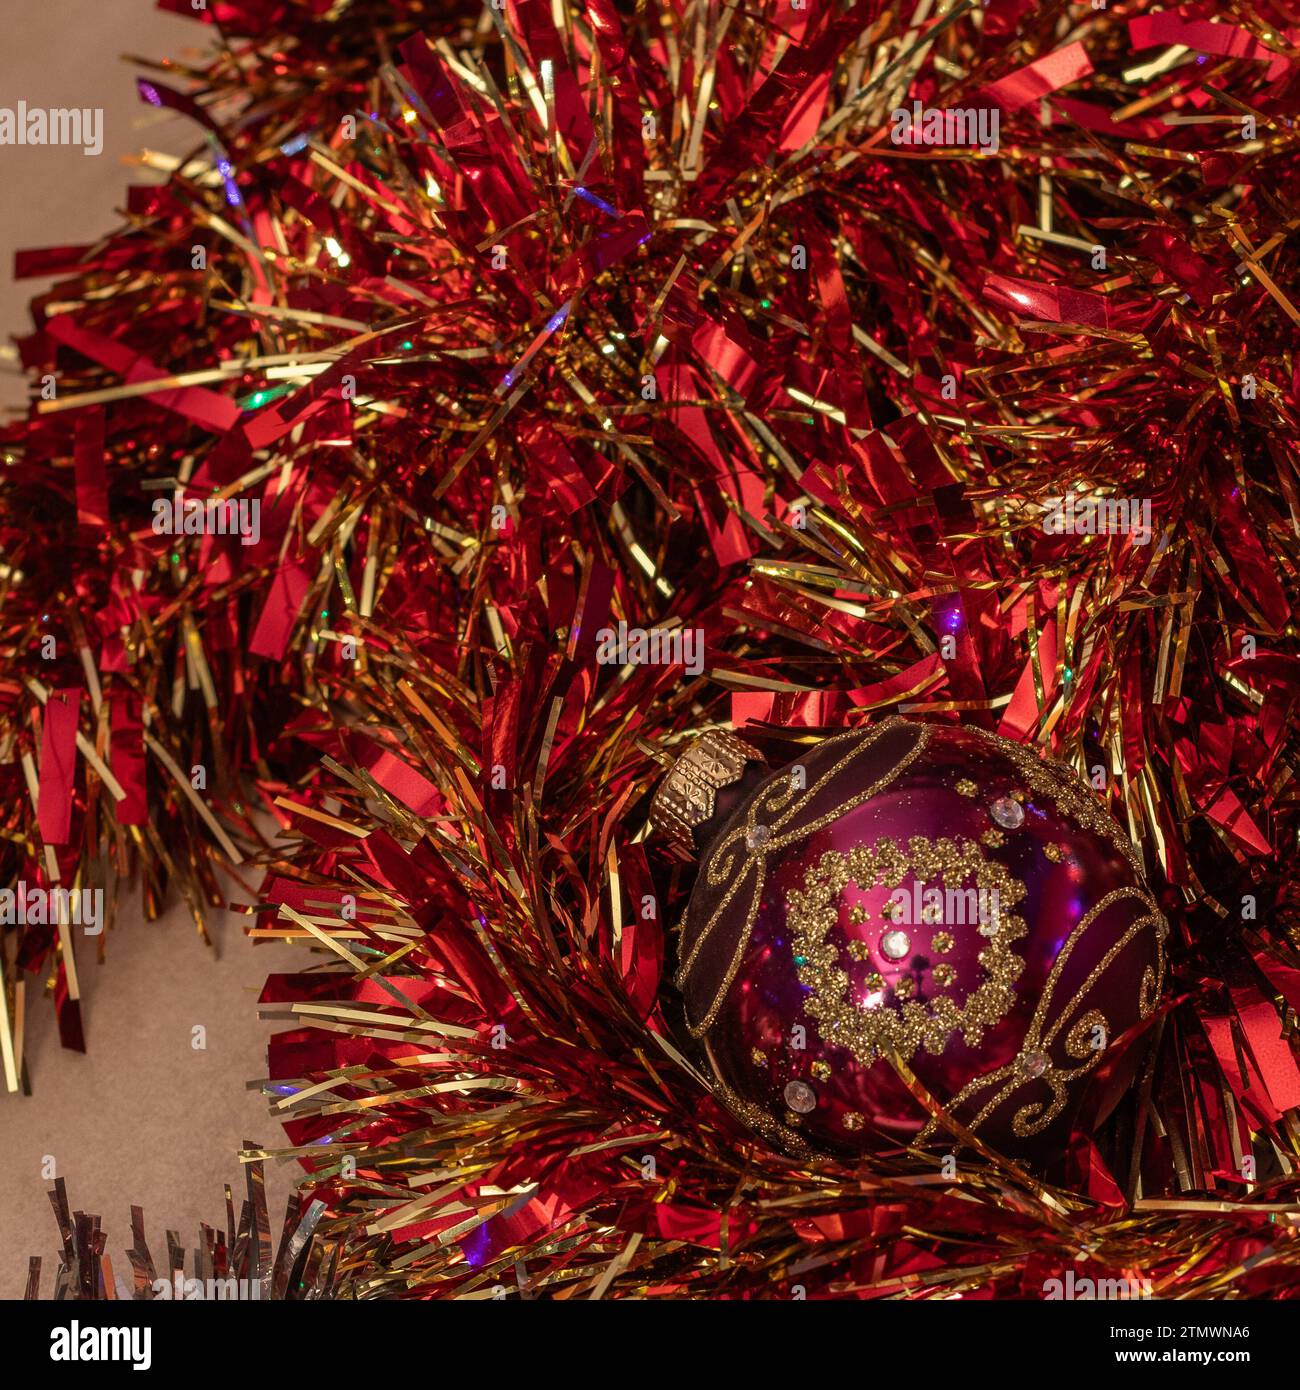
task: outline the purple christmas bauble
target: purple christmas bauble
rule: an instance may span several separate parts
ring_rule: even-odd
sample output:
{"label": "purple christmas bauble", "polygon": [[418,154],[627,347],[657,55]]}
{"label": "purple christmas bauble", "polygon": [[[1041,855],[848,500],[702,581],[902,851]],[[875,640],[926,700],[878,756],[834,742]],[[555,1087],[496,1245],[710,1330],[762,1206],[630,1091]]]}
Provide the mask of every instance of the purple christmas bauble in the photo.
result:
{"label": "purple christmas bauble", "polygon": [[1131,844],[1076,773],[1027,747],[981,731],[890,719],[868,729],[836,735],[765,779],[713,819],[683,926],[679,981],[691,1033],[703,1043],[723,1099],[739,1117],[789,1151],[858,1154],[909,1144],[956,1146],[938,1110],[993,1150],[1042,1162],[1063,1147],[1089,1076],[1116,1040],[1155,1008],[1162,987],[1166,926]]}

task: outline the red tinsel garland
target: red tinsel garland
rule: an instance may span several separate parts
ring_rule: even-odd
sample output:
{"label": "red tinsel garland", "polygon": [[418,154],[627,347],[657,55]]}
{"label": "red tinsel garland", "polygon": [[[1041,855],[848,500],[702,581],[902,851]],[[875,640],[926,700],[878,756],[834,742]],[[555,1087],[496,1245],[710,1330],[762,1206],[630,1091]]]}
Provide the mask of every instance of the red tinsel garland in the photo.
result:
{"label": "red tinsel garland", "polygon": [[[332,954],[330,969],[270,981],[264,1001],[297,1024],[270,1048],[288,1130],[343,1250],[332,1291],[363,1296],[486,1294],[499,1285],[558,1296],[1034,1296],[1063,1267],[1149,1280],[1158,1296],[1294,1293],[1300,974],[1287,855],[1296,842],[1296,374],[1297,22],[1281,5],[1217,6],[911,5],[568,5],[513,0],[474,33],[406,37],[361,111],[310,130],[260,117],[215,124],[211,172],[136,198],[140,232],[84,261],[24,350],[29,366],[59,374],[59,411],[33,414],[4,482],[10,617],[7,747],[30,747],[38,637],[61,623],[68,664],[42,688],[79,691],[78,622],[105,692],[81,727],[127,795],[113,807],[61,704],[44,704],[38,821],[15,794],[10,838],[57,853],[64,880],[110,861],[114,814],[152,871],[183,855],[209,898],[214,836],[255,842],[254,797],[299,838],[268,876],[257,935],[293,935]],[[719,719],[795,740],[897,711],[969,722],[1045,746],[1082,769],[1141,848],[1174,930],[1174,980],[1152,1065],[1118,1108],[1103,1086],[1065,1174],[1050,1186],[998,1163],[948,1179],[920,1155],[812,1170],[770,1150],[724,1112],[678,1041],[664,963],[683,889],[678,869],[641,844],[646,794],[682,732]],[[147,481],[260,502],[261,539],[154,537]],[[702,629],[705,670],[600,664],[597,633],[616,622]],[[894,110],[997,110],[998,151],[895,143]],[[1065,535],[1043,525],[1044,509],[1066,496],[1149,504],[1150,534]],[[15,535],[30,495],[69,532],[98,520],[73,571],[47,572]],[[61,795],[80,831],[50,840],[44,816]],[[196,799],[185,774],[211,759],[218,775]],[[165,831],[148,806],[184,808]]]}
{"label": "red tinsel garland", "polygon": [[[345,119],[378,105],[393,46],[416,30],[470,43],[492,26],[479,5],[370,0],[333,15],[323,3],[214,3],[201,13],[182,0],[160,6],[217,26],[220,40],[205,68],[174,61],[151,67],[139,82],[142,101],[178,109],[196,119],[196,161],[185,161],[165,187],[137,186],[128,191],[126,227],[97,243],[21,252],[16,277],[66,275],[31,305],[38,332],[19,343],[24,365],[56,387],[52,399],[44,388],[26,423],[0,431],[0,548],[4,623],[0,687],[0,787],[4,835],[0,858],[6,883],[104,890],[111,922],[119,882],[140,878],[146,917],[156,917],[169,887],[181,892],[205,940],[204,912],[226,902],[230,889],[213,875],[211,855],[227,870],[262,839],[244,801],[248,771],[265,768],[263,735],[251,723],[250,689],[263,699],[284,686],[271,662],[244,663],[248,618],[275,572],[275,551],[219,544],[205,549],[151,531],[152,500],[174,496],[169,480],[187,480],[264,380],[242,362],[274,350],[274,330],[227,308],[246,288],[256,303],[269,278],[249,251],[281,196],[279,166],[268,157],[322,132],[326,144]],[[27,922],[6,944],[2,966],[11,992],[28,973],[45,975],[65,1047],[84,1048],[76,963],[53,923]],[[25,1085],[20,1008],[1,1021],[13,1060],[5,1082]],[[186,790],[196,765],[204,766],[203,812]],[[138,393],[144,381],[203,382]],[[100,761],[74,745],[77,727]],[[45,710],[50,689],[62,693],[54,715]],[[74,717],[58,717],[71,698]]]}

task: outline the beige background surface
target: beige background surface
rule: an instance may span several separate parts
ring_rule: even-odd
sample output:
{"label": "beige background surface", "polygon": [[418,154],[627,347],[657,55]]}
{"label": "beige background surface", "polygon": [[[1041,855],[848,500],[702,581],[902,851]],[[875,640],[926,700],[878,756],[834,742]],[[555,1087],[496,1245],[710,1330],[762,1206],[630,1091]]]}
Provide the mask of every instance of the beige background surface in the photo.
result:
{"label": "beige background surface", "polygon": [[[260,1094],[245,1090],[246,1080],[264,1077],[267,1027],[256,1019],[255,1000],[268,970],[293,968],[306,954],[247,942],[234,915],[213,925],[216,951],[203,947],[185,911],[175,906],[161,921],[146,925],[134,909],[121,914],[102,967],[87,939],[77,944],[88,1052],[84,1057],[60,1048],[51,1004],[29,977],[27,1049],[33,1096],[0,1094],[0,1297],[22,1297],[29,1253],[44,1255],[42,1293],[51,1290],[58,1240],[42,1168],[49,1156],[67,1182],[72,1206],[102,1216],[115,1271],[126,1275],[130,1204],[145,1207],[146,1231],[156,1260],[166,1252],[166,1228],[177,1230],[187,1250],[196,1245],[200,1220],[224,1225],[223,1183],[242,1191],[245,1176],[234,1155],[245,1138],[273,1146],[283,1139]],[[13,251],[23,247],[91,242],[119,224],[125,186],[147,177],[122,161],[143,146],[183,155],[195,144],[189,123],[159,114],[137,100],[131,66],[118,55],[175,56],[206,41],[200,25],[155,11],[150,0],[46,0],[22,6],[6,0],[0,49],[0,105],[103,107],[104,151],[90,158],[79,149],[0,146],[0,342],[31,329],[26,303],[50,281],[13,282]],[[267,1170],[273,1231],[277,1231],[294,1168],[275,1164]],[[0,406],[21,404],[26,391],[11,362],[0,362]],[[194,1026],[206,1028],[206,1051],[190,1046]]]}
{"label": "beige background surface", "polygon": [[[35,4],[4,0],[0,12],[0,105],[14,110],[21,99],[31,107],[102,107],[104,146],[99,156],[88,156],[79,148],[0,145],[0,187],[4,194],[0,220],[0,342],[9,349],[12,334],[31,332],[27,301],[50,287],[50,279],[13,281],[14,250],[91,242],[120,224],[125,191],[130,182],[158,182],[161,178],[124,162],[144,146],[180,156],[197,146],[192,124],[142,103],[136,93],[133,66],[121,58],[126,53],[153,60],[199,53],[210,31],[199,23],[154,10],[153,0],[36,0]],[[10,356],[0,363],[0,406],[15,407],[25,399],[25,386]]]}
{"label": "beige background surface", "polygon": [[[129,1207],[144,1207],[147,1235],[156,1263],[166,1258],[166,1229],[176,1230],[187,1250],[195,1249],[200,1221],[225,1228],[223,1183],[233,1186],[238,1211],[246,1176],[235,1155],[245,1139],[271,1147],[284,1142],[282,1129],[268,1114],[266,1099],[244,1083],[266,1076],[265,1040],[272,1027],[257,1020],[256,999],[269,969],[294,967],[307,956],[283,945],[253,944],[242,935],[243,917],[225,913],[211,928],[215,949],[202,946],[183,908],[149,925],[133,910],[110,936],[105,964],[96,964],[94,944],[83,938],[77,948],[88,1049],[82,1056],[59,1045],[52,1004],[35,993],[29,975],[26,1041],[32,1096],[0,1095],[0,1297],[22,1297],[29,1254],[43,1255],[42,1293],[52,1290],[59,1239],[42,1170],[53,1160],[56,1175],[65,1178],[72,1207],[101,1215],[115,1272],[129,1279]],[[296,1164],[268,1164],[267,1183],[273,1233],[277,1235]],[[204,1050],[191,1046],[195,1026],[205,1029]]]}

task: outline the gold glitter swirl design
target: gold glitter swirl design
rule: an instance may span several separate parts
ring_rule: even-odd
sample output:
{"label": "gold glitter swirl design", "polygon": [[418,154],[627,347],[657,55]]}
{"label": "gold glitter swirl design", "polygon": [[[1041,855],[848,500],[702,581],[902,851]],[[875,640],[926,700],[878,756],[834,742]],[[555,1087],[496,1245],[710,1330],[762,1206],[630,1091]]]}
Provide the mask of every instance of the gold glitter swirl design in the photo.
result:
{"label": "gold glitter swirl design", "polygon": [[[1140,1017],[1146,1017],[1158,1000],[1166,964],[1160,930],[1165,921],[1151,895],[1138,886],[1125,886],[1105,894],[1075,925],[1052,967],[1020,1049],[1013,1061],[970,1082],[947,1104],[950,1112],[987,1089],[998,1088],[965,1127],[973,1134],[1003,1102],[1022,1086],[1041,1083],[1051,1094],[1046,1100],[1031,1100],[1014,1113],[1011,1130],[1017,1137],[1028,1138],[1040,1133],[1063,1111],[1067,1084],[1093,1069],[1106,1051],[1091,1045],[1092,1031],[1099,1026],[1108,1039],[1111,1033],[1106,1018],[1099,1010],[1089,1010],[1071,1025],[1071,1021],[1083,998],[1135,938],[1145,929],[1153,929],[1157,939],[1157,961],[1154,973],[1148,968],[1139,991]],[[1109,907],[1126,899],[1136,899],[1148,910],[1133,920],[1095,965],[1059,1014],[1051,1018],[1055,991],[1068,960],[1086,932]],[[1081,1064],[1070,1068],[1053,1060],[1050,1050],[1063,1029],[1068,1029],[1064,1050]],[[939,1124],[933,1118],[918,1135],[918,1143],[931,1139]]]}
{"label": "gold glitter swirl design", "polygon": [[[1066,1052],[1075,1059],[1087,1059],[1092,1052],[1104,1048],[1109,1032],[1105,1017],[1098,1009],[1091,1009],[1073,1024],[1066,1038]],[[1099,1031],[1101,1036],[1100,1045],[1098,1041]]]}
{"label": "gold glitter swirl design", "polygon": [[[879,794],[922,754],[930,739],[929,726],[912,725],[896,717],[885,720],[866,734],[856,730],[833,736],[820,747],[849,744],[848,751],[806,788],[797,785],[792,777],[778,777],[758,794],[749,804],[744,823],[733,828],[719,841],[701,868],[701,881],[714,889],[728,885],[681,965],[676,981],[684,988],[707,940],[728,915],[733,902],[743,911],[744,921],[725,974],[704,1016],[688,1030],[699,1038],[712,1026],[738,970],[753,929],[754,919],[764,886],[767,855],[802,840]],[[903,726],[915,735],[913,744],[886,773],[826,813],[804,823],[799,818],[823,788],[871,748],[882,735]],[[765,828],[768,837],[760,841],[755,827]]]}
{"label": "gold glitter swirl design", "polygon": [[1135,847],[1123,833],[1115,820],[1089,791],[1073,769],[1064,764],[1042,758],[1029,747],[979,729],[967,730],[992,746],[1015,766],[1032,789],[1052,802],[1060,814],[1102,837],[1121,853],[1136,874],[1142,877],[1143,867]]}
{"label": "gold glitter swirl design", "polygon": [[1155,1007],[1160,995],[1160,981],[1157,976],[1157,972],[1149,966],[1144,969],[1139,989],[1139,1007],[1140,1017],[1145,1017],[1151,1013]]}
{"label": "gold glitter swirl design", "polygon": [[718,1097],[731,1113],[773,1145],[798,1158],[809,1158],[814,1156],[805,1139],[795,1131],[774,1118],[771,1113],[759,1105],[739,1095],[723,1081],[715,1058],[706,1043],[706,1049],[714,1074],[713,1088]]}
{"label": "gold glitter swirl design", "polygon": [[[825,1042],[849,1050],[864,1067],[890,1051],[909,1058],[923,1045],[932,1054],[941,1053],[954,1032],[960,1030],[969,1044],[977,1044],[984,1029],[1004,1017],[1014,1003],[1013,984],[1023,970],[1023,961],[1012,951],[1012,944],[1027,933],[1026,925],[1013,909],[1025,894],[1025,887],[1001,865],[984,857],[976,842],[912,836],[905,851],[886,838],[869,847],[857,846],[846,855],[830,850],[805,874],[805,891],[791,890],[787,898],[787,918],[792,928],[799,979],[812,990],[804,1002],[805,1013],[818,1021],[818,1031]],[[995,928],[977,958],[986,975],[961,1006],[948,994],[938,994],[929,1005],[911,1001],[899,1007],[865,1009],[851,1000],[849,977],[827,937],[838,921],[837,898],[849,882],[866,891],[880,884],[890,891],[898,887],[910,870],[918,880],[955,887],[973,878],[983,900],[999,904]]]}

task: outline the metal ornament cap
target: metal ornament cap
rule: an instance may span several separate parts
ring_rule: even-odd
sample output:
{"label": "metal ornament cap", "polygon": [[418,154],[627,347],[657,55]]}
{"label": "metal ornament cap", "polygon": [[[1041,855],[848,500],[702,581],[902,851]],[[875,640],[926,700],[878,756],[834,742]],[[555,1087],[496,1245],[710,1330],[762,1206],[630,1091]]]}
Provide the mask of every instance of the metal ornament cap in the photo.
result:
{"label": "metal ornament cap", "polygon": [[714,814],[718,792],[742,778],[747,763],[767,761],[759,751],[729,731],[715,729],[704,732],[680,754],[669,770],[653,799],[650,810],[650,820],[653,830],[693,857],[697,853],[694,837],[695,828],[708,822]]}

